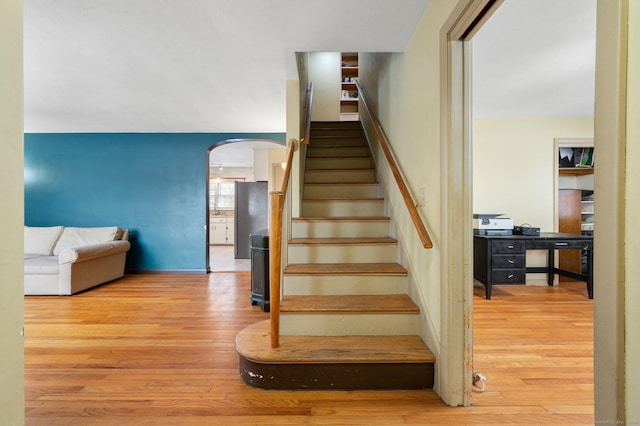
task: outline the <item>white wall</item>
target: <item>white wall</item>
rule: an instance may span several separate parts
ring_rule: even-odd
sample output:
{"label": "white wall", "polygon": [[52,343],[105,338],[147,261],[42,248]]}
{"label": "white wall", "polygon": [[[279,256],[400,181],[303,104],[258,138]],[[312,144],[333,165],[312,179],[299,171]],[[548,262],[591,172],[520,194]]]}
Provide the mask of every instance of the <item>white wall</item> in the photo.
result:
{"label": "white wall", "polygon": [[254,176],[256,181],[269,181],[269,169],[270,169],[268,149],[254,149]]}
{"label": "white wall", "polygon": [[340,103],[339,103],[341,87],[341,54],[338,52],[317,52],[308,54],[308,70],[309,80],[314,84],[314,93],[312,115],[312,121],[337,121],[340,117]]}
{"label": "white wall", "polygon": [[22,55],[23,43],[22,28],[23,18],[22,13],[23,5],[21,0],[3,0],[0,4],[0,197],[2,204],[0,212],[0,259],[0,425],[20,425],[24,423],[24,342],[21,333],[24,321],[23,306],[23,257],[24,191],[23,176],[24,172],[23,145],[23,80]]}

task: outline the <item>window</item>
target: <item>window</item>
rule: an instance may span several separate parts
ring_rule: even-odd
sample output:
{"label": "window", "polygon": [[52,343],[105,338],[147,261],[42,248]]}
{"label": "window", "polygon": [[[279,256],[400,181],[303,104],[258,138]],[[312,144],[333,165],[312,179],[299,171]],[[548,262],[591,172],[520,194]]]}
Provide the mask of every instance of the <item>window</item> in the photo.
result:
{"label": "window", "polygon": [[235,181],[244,181],[246,178],[210,178],[209,184],[210,210],[216,211],[219,210],[234,210],[235,190]]}

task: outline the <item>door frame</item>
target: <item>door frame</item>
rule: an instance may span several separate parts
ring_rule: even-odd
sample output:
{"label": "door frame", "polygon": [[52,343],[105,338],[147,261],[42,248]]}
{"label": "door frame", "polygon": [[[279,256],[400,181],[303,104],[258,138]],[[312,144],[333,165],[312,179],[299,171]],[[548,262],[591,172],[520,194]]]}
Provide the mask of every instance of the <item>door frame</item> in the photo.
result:
{"label": "door frame", "polygon": [[442,349],[439,361],[441,365],[440,396],[448,405],[471,405],[473,400],[473,309],[472,186],[471,89],[471,39],[501,4],[504,0],[460,0],[441,29],[440,36],[441,92],[440,96],[441,104],[440,138],[441,150],[441,212],[441,239],[442,250],[441,261],[441,323]]}

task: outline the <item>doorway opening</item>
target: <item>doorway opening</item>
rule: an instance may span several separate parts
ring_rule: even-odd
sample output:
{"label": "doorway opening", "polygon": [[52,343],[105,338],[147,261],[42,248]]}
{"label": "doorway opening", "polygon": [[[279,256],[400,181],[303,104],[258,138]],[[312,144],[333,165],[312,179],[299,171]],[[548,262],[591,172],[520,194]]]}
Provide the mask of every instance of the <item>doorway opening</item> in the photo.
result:
{"label": "doorway opening", "polygon": [[[475,109],[471,104],[470,87],[476,87],[471,78],[472,57],[470,41],[498,7],[502,10],[501,1],[471,0],[461,3],[446,33],[446,44],[443,74],[447,80],[443,83],[443,130],[442,145],[444,172],[447,178],[443,185],[444,197],[442,201],[445,211],[456,212],[458,222],[465,226],[445,226],[442,235],[448,242],[443,265],[446,283],[463,282],[465,288],[447,289],[449,293],[455,292],[466,301],[458,305],[450,303],[447,330],[465,343],[463,360],[449,356],[448,363],[459,363],[467,369],[461,369],[464,405],[471,404],[472,395],[469,389],[473,364],[472,321],[467,321],[468,327],[458,323],[451,313],[456,312],[460,321],[469,319],[466,315],[473,310],[473,275],[471,270],[464,268],[474,263],[469,259],[472,255],[470,215],[475,212],[478,189],[473,177],[474,167],[472,156],[480,162],[484,158],[496,158],[505,154],[497,150],[477,150],[472,140],[472,128],[475,124]],[[554,222],[553,195],[553,177],[551,157],[555,159],[552,139],[558,135],[554,134],[545,140],[546,145],[541,155],[545,169],[540,172],[544,184],[538,179],[525,181],[516,192],[504,190],[508,185],[515,182],[515,175],[502,175],[498,185],[493,185],[496,201],[506,193],[505,200],[521,193],[538,191],[544,186],[545,195],[543,201],[546,209],[543,218],[532,225],[552,230]],[[495,175],[514,165],[518,168],[518,173],[529,166],[534,152],[526,149],[518,149],[512,157],[501,166],[493,167],[491,172]],[[534,75],[540,63],[533,60],[526,73],[510,75],[507,80],[512,83],[512,90],[522,86],[517,77]],[[522,52],[524,45],[513,37],[507,41],[513,41]],[[495,80],[504,80],[498,71],[490,76]],[[477,213],[512,213],[508,211],[478,211]],[[522,28],[511,28],[513,35],[522,33]],[[501,124],[492,123],[494,129],[506,130]],[[531,99],[538,95],[535,89],[531,89]],[[464,253],[460,259],[454,259],[457,253]],[[562,17],[551,16],[562,24]],[[521,26],[522,20],[514,19],[514,23]],[[526,208],[527,202],[517,203]],[[503,103],[507,97],[499,98]],[[517,143],[517,137],[511,141]]]}
{"label": "doorway opening", "polygon": [[206,198],[207,218],[206,255],[208,272],[250,271],[250,234],[268,227],[268,192],[277,187],[283,178],[277,171],[285,157],[285,145],[279,141],[264,139],[229,139],[217,143],[209,148],[207,155],[207,166]]}

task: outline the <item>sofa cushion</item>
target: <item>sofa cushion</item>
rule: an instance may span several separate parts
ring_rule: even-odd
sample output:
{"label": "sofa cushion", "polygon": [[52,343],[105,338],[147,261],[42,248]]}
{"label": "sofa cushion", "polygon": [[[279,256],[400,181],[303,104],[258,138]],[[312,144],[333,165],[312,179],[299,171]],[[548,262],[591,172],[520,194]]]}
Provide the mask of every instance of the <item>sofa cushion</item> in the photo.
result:
{"label": "sofa cushion", "polygon": [[64,228],[62,226],[44,227],[34,227],[24,226],[24,253],[42,255],[47,256],[51,255],[55,244]]}
{"label": "sofa cushion", "polygon": [[24,259],[24,270],[25,274],[34,275],[48,275],[53,274],[55,275],[59,273],[59,265],[57,256],[34,256],[25,254]]}
{"label": "sofa cushion", "polygon": [[113,227],[77,228],[71,227],[65,227],[53,250],[53,255],[59,255],[63,250],[87,245],[110,242],[115,239],[119,231],[119,227],[115,226]]}

